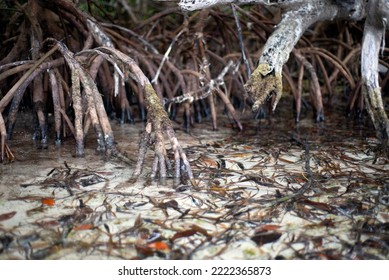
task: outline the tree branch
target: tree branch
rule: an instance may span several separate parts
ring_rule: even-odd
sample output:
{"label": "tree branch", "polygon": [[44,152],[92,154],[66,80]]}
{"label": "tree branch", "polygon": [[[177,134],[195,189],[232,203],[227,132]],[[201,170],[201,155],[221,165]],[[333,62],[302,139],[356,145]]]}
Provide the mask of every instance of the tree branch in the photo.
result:
{"label": "tree branch", "polygon": [[[271,95],[275,94],[276,96],[272,105],[274,111],[282,95],[282,68],[289,58],[291,52],[298,41],[307,29],[309,27],[316,22],[326,20],[337,18],[347,18],[355,14],[359,15],[364,13],[361,11],[355,12],[350,6],[338,5],[337,1],[327,0],[319,1],[285,1],[289,3],[288,10],[284,13],[282,19],[277,28],[269,38],[265,45],[259,61],[259,66],[253,73],[245,86],[247,92],[254,102],[253,111],[256,111]],[[362,10],[364,6],[359,5]],[[292,2],[296,3],[292,7]],[[354,14],[349,14],[352,10]]]}

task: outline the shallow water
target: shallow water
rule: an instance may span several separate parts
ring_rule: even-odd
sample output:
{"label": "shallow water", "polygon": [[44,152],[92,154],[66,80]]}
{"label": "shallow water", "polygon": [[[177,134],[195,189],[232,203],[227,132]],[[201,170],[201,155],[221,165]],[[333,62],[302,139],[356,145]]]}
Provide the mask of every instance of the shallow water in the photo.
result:
{"label": "shallow water", "polygon": [[48,149],[38,149],[31,139],[29,117],[21,118],[10,146],[16,156],[16,162],[0,166],[0,259],[145,259],[149,258],[178,259],[387,259],[389,255],[389,165],[387,159],[376,156],[372,149],[377,144],[372,128],[363,122],[348,121],[343,116],[327,114],[325,123],[317,124],[307,117],[297,126],[288,112],[272,117],[272,121],[265,120],[255,121],[248,118],[242,121],[245,128],[244,132],[238,132],[224,115],[219,116],[219,131],[212,131],[210,123],[196,124],[189,134],[183,132],[176,123],[176,133],[188,156],[195,175],[194,180],[177,184],[170,178],[163,184],[147,179],[153,158],[150,151],[143,177],[135,182],[130,180],[137,154],[139,135],[143,128],[143,123],[120,125],[112,121],[116,141],[119,149],[127,154],[133,164],[129,164],[113,159],[107,160],[95,150],[97,146],[92,132],[88,136],[84,158],[73,157],[74,141],[69,137],[60,147],[50,143]]}

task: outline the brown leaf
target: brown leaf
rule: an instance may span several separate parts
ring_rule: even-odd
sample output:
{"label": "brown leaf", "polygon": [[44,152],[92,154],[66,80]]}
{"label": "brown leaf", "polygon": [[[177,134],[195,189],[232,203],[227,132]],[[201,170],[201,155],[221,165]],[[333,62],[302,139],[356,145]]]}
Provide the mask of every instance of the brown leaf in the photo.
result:
{"label": "brown leaf", "polygon": [[4,221],[10,219],[18,212],[14,211],[11,211],[13,212],[3,213],[5,214],[0,214],[0,221]]}
{"label": "brown leaf", "polygon": [[138,244],[136,245],[135,246],[136,250],[138,254],[141,258],[151,256],[154,254],[154,250],[151,248],[145,245],[142,245]]}
{"label": "brown leaf", "polygon": [[165,203],[164,204],[165,207],[167,208],[171,208],[176,210],[179,209],[178,202],[175,200],[171,200]]}
{"label": "brown leaf", "polygon": [[278,225],[271,224],[267,224],[265,225],[264,225],[258,228],[259,229],[255,231],[257,232],[273,231],[280,229],[279,228],[281,227]]}
{"label": "brown leaf", "polygon": [[44,221],[39,221],[32,223],[35,224],[43,228],[47,228],[57,226],[59,225],[59,222],[56,220],[46,220],[48,221],[42,220]]}
{"label": "brown leaf", "polygon": [[330,212],[332,211],[332,207],[329,205],[325,203],[317,202],[312,201],[307,199],[305,199],[301,201],[301,202],[307,205],[313,206],[315,208],[326,211]]}
{"label": "brown leaf", "polygon": [[198,231],[191,229],[192,230],[187,230],[175,233],[174,235],[171,239],[171,241],[173,241],[179,238],[188,237],[196,234],[197,232],[198,234]]}
{"label": "brown leaf", "polygon": [[334,221],[332,220],[334,219],[332,219],[326,218],[328,219],[323,219],[325,220],[321,221],[319,225],[327,227],[334,227],[335,225]]}
{"label": "brown leaf", "polygon": [[219,194],[223,196],[227,195],[227,193],[225,189],[221,187],[217,186],[212,186],[210,189],[210,191],[219,193]]}
{"label": "brown leaf", "polygon": [[212,168],[218,168],[219,166],[217,162],[213,159],[209,158],[205,156],[203,156],[198,159],[199,164],[205,167]]}
{"label": "brown leaf", "polygon": [[257,233],[250,239],[253,241],[259,246],[261,246],[265,244],[275,242],[280,238],[282,234],[277,232],[273,232],[271,233],[267,232],[263,232],[261,233]]}
{"label": "brown leaf", "polygon": [[276,241],[281,237],[282,233],[276,231],[280,228],[280,226],[272,224],[266,224],[268,225],[263,225],[257,228],[253,237],[251,237],[251,240],[255,242],[258,246],[261,246],[267,243],[275,242]]}
{"label": "brown leaf", "polygon": [[196,231],[202,234],[207,237],[211,237],[211,235],[206,231],[208,230],[206,230],[201,227],[194,224],[191,227],[191,229]]}
{"label": "brown leaf", "polygon": [[75,226],[73,229],[73,230],[80,231],[85,230],[89,230],[94,228],[93,224],[80,224],[82,225]]}

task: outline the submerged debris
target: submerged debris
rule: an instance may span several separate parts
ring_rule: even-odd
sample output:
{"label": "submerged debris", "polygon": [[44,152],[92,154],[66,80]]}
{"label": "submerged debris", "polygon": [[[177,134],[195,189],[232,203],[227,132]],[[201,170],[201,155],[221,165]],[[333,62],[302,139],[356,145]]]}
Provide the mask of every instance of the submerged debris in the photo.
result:
{"label": "submerged debris", "polygon": [[333,126],[317,126],[312,123],[302,124],[292,133],[289,128],[260,123],[261,129],[259,134],[251,121],[245,123],[246,132],[230,136],[230,129],[220,129],[219,136],[210,140],[205,131],[201,139],[187,138],[191,146],[186,148],[195,176],[190,185],[175,185],[174,179],[167,179],[164,185],[146,178],[131,183],[128,168],[93,159],[94,164],[87,168],[77,165],[78,158],[66,158],[66,163],[43,170],[41,179],[3,189],[3,180],[0,213],[0,259],[82,259],[86,258],[139,259],[155,258],[164,259],[385,259],[389,257],[388,225],[389,165],[384,162],[377,163],[366,139],[374,135],[374,131],[355,126],[352,133]]}

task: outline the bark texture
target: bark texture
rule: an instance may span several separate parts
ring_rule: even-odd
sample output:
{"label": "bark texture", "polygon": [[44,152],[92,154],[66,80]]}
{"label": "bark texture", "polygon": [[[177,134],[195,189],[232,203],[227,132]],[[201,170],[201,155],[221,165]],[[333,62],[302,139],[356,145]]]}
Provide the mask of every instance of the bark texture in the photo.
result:
{"label": "bark texture", "polygon": [[377,136],[385,147],[389,147],[389,121],[385,111],[381,94],[381,89],[379,85],[378,66],[379,65],[378,60],[381,46],[385,39],[384,37],[389,11],[389,1],[381,0],[372,0],[374,1],[369,1],[367,9],[367,16],[365,24],[362,46],[361,61],[361,67],[363,88],[363,92],[366,104],[367,110],[374,124],[377,134]]}

